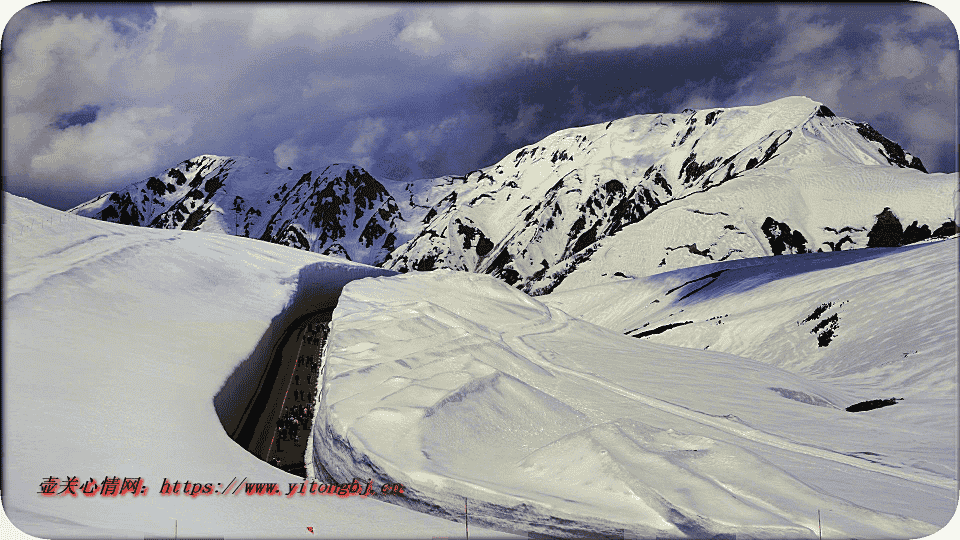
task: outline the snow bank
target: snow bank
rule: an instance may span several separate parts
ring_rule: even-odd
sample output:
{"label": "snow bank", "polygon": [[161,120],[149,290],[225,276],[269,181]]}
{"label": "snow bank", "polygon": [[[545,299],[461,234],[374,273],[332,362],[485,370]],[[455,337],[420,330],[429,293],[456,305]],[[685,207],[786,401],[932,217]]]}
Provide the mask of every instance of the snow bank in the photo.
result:
{"label": "snow bank", "polygon": [[[307,310],[330,305],[343,282],[383,271],[259,241],[218,235],[128,227],[72,216],[4,193],[3,434],[3,507],[18,528],[41,537],[172,536],[176,525],[179,536],[212,536],[230,538],[415,538],[458,535],[463,525],[408,511],[370,498],[286,497],[288,483],[299,479],[261,462],[229,438],[217,414],[242,401],[263,360],[257,357],[284,322]],[[145,496],[99,497],[39,496],[40,484],[49,476],[102,482],[105,477],[142,477],[149,490]],[[163,480],[210,483],[218,490],[238,481],[279,482],[285,496],[212,495],[193,497],[159,494]]]}
{"label": "snow bank", "polygon": [[[314,429],[314,454],[333,478],[371,477],[407,485],[410,498],[398,502],[445,516],[457,513],[469,499],[472,522],[566,536],[597,533],[660,536],[817,537],[817,509],[830,513],[823,537],[917,537],[934,532],[950,514],[929,520],[923,508],[935,495],[948,500],[956,485],[955,475],[920,470],[900,471],[847,453],[877,442],[876,424],[855,418],[837,405],[844,393],[778,368],[733,355],[654,344],[616,333],[570,317],[486,276],[442,270],[348,283],[335,311],[327,346],[321,408]],[[896,507],[873,491],[896,489],[917,497]],[[842,478],[847,492],[821,482],[824,475]],[[823,428],[843,433],[818,437]]]}

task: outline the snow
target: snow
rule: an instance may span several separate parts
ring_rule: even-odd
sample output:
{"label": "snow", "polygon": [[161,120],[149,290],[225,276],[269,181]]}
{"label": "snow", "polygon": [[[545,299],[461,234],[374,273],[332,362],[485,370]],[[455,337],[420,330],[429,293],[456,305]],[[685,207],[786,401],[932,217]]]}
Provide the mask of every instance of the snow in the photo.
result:
{"label": "snow", "polygon": [[[556,291],[615,281],[615,272],[636,276],[718,261],[771,255],[770,245],[759,228],[768,216],[801,233],[812,251],[843,241],[842,249],[863,247],[876,215],[889,206],[906,227],[915,221],[934,230],[952,217],[958,200],[955,175],[926,173],[907,166],[919,166],[866,125],[824,114],[821,103],[796,95],[760,105],[632,116],[607,123],[564,129],[509,154],[495,164],[462,177],[447,177],[402,185],[390,184],[407,219],[400,244],[383,265],[400,271],[438,267],[488,273],[535,295],[550,292],[566,276]],[[690,211],[716,214],[711,219]],[[847,237],[845,226],[858,229]]]}
{"label": "snow", "polygon": [[[820,167],[767,166],[705,192],[697,193],[659,208],[644,219],[599,242],[597,251],[562,281],[555,291],[562,292],[620,280],[618,272],[629,277],[650,275],[675,269],[707,264],[728,258],[739,259],[772,255],[771,246],[760,227],[768,216],[785,223],[805,236],[808,251],[832,250],[828,242],[836,243],[848,235],[853,242],[843,244],[842,249],[866,246],[868,233],[875,223],[877,215],[888,206],[905,228],[915,221],[932,224],[934,230],[942,223],[953,219],[958,200],[955,174],[928,173],[885,166],[844,165],[837,163],[827,169]],[[709,255],[697,255],[682,246],[695,245],[699,251],[709,250]]]}
{"label": "snow", "polygon": [[[789,286],[783,274],[817,285],[835,284],[851,300],[867,266],[864,294],[880,313],[902,308],[903,295],[868,279],[887,270],[924,293],[910,299],[914,310],[929,310],[922,323],[935,325],[908,343],[923,351],[914,370],[884,386],[876,382],[891,369],[853,369],[814,362],[812,372],[750,356],[757,347],[738,354],[665,344],[622,335],[623,327],[640,323],[653,286],[642,282],[633,290],[595,287],[537,301],[487,276],[443,270],[356,281],[346,286],[335,311],[325,354],[325,377],[314,435],[314,457],[335,475],[373,477],[401,482],[435,513],[453,512],[469,499],[474,520],[492,525],[507,523],[538,533],[627,532],[638,537],[735,534],[745,538],[817,538],[817,511],[824,512],[824,538],[875,537],[912,538],[934,533],[956,510],[956,346],[955,289],[940,281],[956,279],[956,261],[938,264],[956,242],[896,251],[890,260],[845,268],[847,253],[819,255],[834,275],[791,266],[787,257],[735,262],[748,269],[766,263],[762,271],[749,272],[716,294],[730,306],[755,316],[735,327],[740,333],[792,327],[822,291],[814,285],[799,304],[781,295]],[[859,334],[896,332],[901,310],[883,320],[856,321],[867,306],[842,311],[838,343],[856,343]],[[869,413],[853,414],[842,409],[862,397],[885,397],[893,390],[903,391],[907,401]],[[692,271],[655,282],[658,291],[681,285]],[[741,341],[763,345],[763,336],[747,336]],[[889,343],[916,329],[908,324]],[[839,355],[882,351],[842,349]],[[765,322],[771,311],[789,316]],[[574,318],[555,306],[583,315],[587,320]],[[712,295],[696,318],[705,318]],[[587,322],[593,317],[613,330]],[[670,321],[687,320],[677,311]]]}
{"label": "snow", "polygon": [[[300,311],[332,306],[340,287],[349,281],[391,272],[255,240],[220,235],[130,227],[88,219],[50,209],[4,193],[3,438],[3,510],[22,531],[41,537],[117,537],[172,536],[176,525],[179,536],[213,536],[229,538],[416,538],[460,535],[464,524],[421,514],[371,498],[286,497],[288,484],[301,480],[260,461],[229,438],[217,414],[251,390],[235,383],[238,369],[250,369],[258,359],[248,359],[263,336]],[[105,476],[142,477],[149,490],[145,497],[43,497],[38,494],[40,483],[48,476],[102,482]],[[160,496],[163,479],[228,485],[230,481],[279,482],[285,496]],[[477,528],[477,537],[499,534]]]}
{"label": "snow", "polygon": [[[386,240],[387,234],[397,228],[394,222],[396,207],[389,194],[361,169],[348,163],[312,167],[308,170],[289,170],[255,158],[202,155],[185,161],[150,178],[130,185],[120,192],[106,194],[73,208],[68,212],[87,217],[101,218],[108,206],[138,214],[139,220],[127,223],[166,229],[187,229],[257,238],[266,236],[268,240],[305,249],[304,241],[309,242],[310,251],[321,253],[347,253],[351,260],[372,264],[385,257],[391,247]],[[330,203],[337,198],[335,208],[317,208],[319,203]],[[297,228],[301,236],[286,234],[289,227]],[[150,185],[163,187],[157,194]],[[384,230],[382,234],[375,234],[378,227]]]}

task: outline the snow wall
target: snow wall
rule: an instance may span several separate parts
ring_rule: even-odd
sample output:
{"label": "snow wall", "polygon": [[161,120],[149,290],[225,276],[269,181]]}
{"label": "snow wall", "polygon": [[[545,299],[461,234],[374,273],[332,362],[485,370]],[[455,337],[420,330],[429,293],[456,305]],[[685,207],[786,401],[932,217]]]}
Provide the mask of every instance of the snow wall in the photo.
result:
{"label": "snow wall", "polygon": [[396,276],[397,272],[358,264],[319,262],[301,268],[298,275],[296,288],[283,310],[272,319],[269,326],[249,357],[242,361],[228,378],[214,398],[216,412],[227,434],[242,446],[247,447],[251,441],[244,439],[244,435],[249,438],[243,429],[249,419],[256,418],[260,411],[254,410],[254,398],[258,389],[264,384],[273,355],[288,327],[298,319],[317,311],[334,308],[345,284],[364,277]]}

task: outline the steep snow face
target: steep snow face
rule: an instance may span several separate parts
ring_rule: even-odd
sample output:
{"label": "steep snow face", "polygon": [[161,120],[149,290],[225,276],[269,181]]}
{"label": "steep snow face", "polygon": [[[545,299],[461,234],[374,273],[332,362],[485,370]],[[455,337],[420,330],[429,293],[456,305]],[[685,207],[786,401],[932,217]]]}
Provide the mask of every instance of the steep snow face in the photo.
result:
{"label": "steep snow face", "polygon": [[[384,274],[384,270],[244,238],[119,226],[53,210],[4,193],[3,443],[4,459],[3,507],[20,530],[42,538],[173,537],[175,521],[180,537],[281,538],[315,537],[305,528],[314,527],[318,538],[399,538],[450,537],[463,532],[463,525],[411,511],[368,497],[285,496],[300,479],[256,459],[227,436],[215,411],[214,397],[251,352],[270,323],[302,290],[331,291],[349,280]],[[144,496],[38,496],[40,483],[52,475],[65,483],[70,476],[102,483],[105,477],[142,478],[149,491]],[[163,480],[208,484],[221,491],[231,482],[276,482],[283,490],[283,497],[214,494],[194,496],[160,494]],[[494,536],[492,531],[478,531],[478,537]]]}
{"label": "steep snow face", "polygon": [[383,186],[360,167],[336,164],[304,171],[280,169],[268,163],[248,158],[203,155],[183,162],[159,175],[132,185],[120,192],[108,193],[72,209],[73,213],[106,221],[157,228],[207,231],[256,238],[313,252],[344,257],[350,260],[371,264],[379,264],[396,245],[398,224],[402,221],[397,204]]}
{"label": "steep snow face", "polygon": [[509,523],[521,530],[571,537],[605,534],[656,537],[731,535],[768,538],[817,538],[817,509],[829,509],[824,537],[909,537],[930,534],[953,514],[956,498],[951,421],[935,420],[918,408],[934,402],[937,412],[946,412],[947,399],[908,405],[913,398],[873,414],[856,415],[843,410],[850,399],[867,391],[841,382],[802,376],[763,362],[729,354],[652,343],[574,319],[485,275],[441,270],[351,283],[346,287],[334,315],[327,347],[321,407],[314,429],[314,454],[332,475],[398,481],[408,487],[408,504],[453,516],[470,500],[471,523]]}
{"label": "steep snow face", "polygon": [[[450,268],[490,274],[527,291],[546,291],[560,283],[556,276],[573,271],[569,267],[591,257],[598,241],[679,202],[722,185],[768,184],[771,177],[788,183],[798,176],[820,174],[828,191],[820,196],[806,188],[801,195],[813,206],[819,197],[837,198],[832,182],[836,168],[846,171],[869,169],[882,185],[888,177],[905,178],[932,189],[927,198],[941,195],[941,183],[927,181],[921,162],[868,126],[834,116],[825,106],[806,98],[792,97],[757,106],[636,116],[607,123],[561,131],[513,153],[491,167],[428,185],[420,202],[411,193],[410,204],[429,208],[423,216],[424,226],[414,237],[391,254],[385,266],[403,271]],[[920,224],[940,226],[940,207],[935,216],[924,216]],[[731,246],[735,257],[752,256],[758,253]],[[863,212],[878,212],[895,201],[889,195],[881,206]],[[687,241],[682,238],[670,238],[667,242],[672,248]],[[781,222],[785,217],[769,210],[766,216]],[[855,197],[842,200],[848,205],[859,206]],[[911,177],[901,174],[904,168],[917,174]],[[754,204],[753,213],[762,213],[766,210]],[[825,222],[815,227],[833,227],[836,223]]]}

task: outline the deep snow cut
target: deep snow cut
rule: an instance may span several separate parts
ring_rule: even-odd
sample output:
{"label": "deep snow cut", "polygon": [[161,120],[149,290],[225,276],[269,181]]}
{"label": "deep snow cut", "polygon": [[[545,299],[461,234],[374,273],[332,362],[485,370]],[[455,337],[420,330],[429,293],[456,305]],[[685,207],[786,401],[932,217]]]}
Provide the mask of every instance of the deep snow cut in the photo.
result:
{"label": "deep snow cut", "polygon": [[[384,274],[383,270],[245,238],[131,227],[88,219],[50,209],[4,193],[3,446],[3,506],[12,521],[25,532],[43,538],[171,536],[197,536],[233,538],[416,538],[460,535],[464,526],[368,498],[248,496],[244,495],[163,496],[159,492],[164,479],[228,485],[233,481],[289,483],[302,481],[259,460],[228,438],[213,400],[253,350],[274,319],[301,297],[321,302],[349,280]],[[102,480],[106,477],[142,477],[150,491],[140,497],[41,497],[39,484],[50,477]],[[496,533],[478,530],[477,537]]]}

